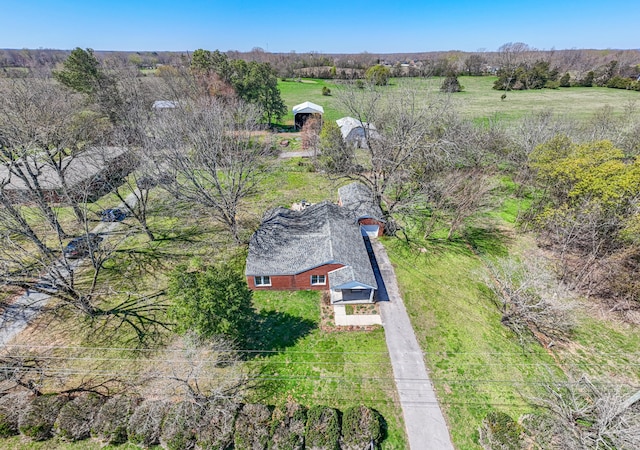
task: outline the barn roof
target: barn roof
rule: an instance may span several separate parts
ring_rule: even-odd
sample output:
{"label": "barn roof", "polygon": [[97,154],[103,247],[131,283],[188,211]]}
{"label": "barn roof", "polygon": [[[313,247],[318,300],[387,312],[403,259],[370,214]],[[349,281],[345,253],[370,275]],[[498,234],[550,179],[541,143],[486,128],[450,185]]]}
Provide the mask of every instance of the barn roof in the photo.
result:
{"label": "barn roof", "polygon": [[322,106],[313,103],[308,101],[300,104],[293,107],[293,115],[304,113],[319,114],[324,114],[324,110]]}
{"label": "barn roof", "polygon": [[[294,275],[327,264],[342,264],[351,268],[345,275],[351,277],[351,281],[362,283],[377,289],[375,278],[360,230],[348,211],[335,204],[325,201],[308,207],[301,211],[295,211],[284,208],[275,208],[266,214],[261,225],[251,238],[245,272],[247,276],[264,275]],[[339,279],[343,285],[344,276]]]}
{"label": "barn roof", "polygon": [[359,120],[352,117],[343,117],[343,118],[336,120],[336,122],[340,129],[343,139],[347,138],[351,132],[353,130],[357,128],[365,128],[371,131],[376,131],[376,127],[374,125],[367,122],[363,122]]}

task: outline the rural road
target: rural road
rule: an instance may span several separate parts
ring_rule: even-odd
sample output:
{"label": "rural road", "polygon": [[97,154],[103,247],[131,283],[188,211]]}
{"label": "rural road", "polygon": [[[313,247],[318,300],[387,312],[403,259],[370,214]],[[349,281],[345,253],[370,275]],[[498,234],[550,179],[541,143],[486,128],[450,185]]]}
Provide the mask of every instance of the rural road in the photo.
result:
{"label": "rural road", "polygon": [[374,238],[371,242],[390,300],[378,302],[380,309],[388,349],[393,369],[394,377],[402,408],[407,436],[411,450],[454,450],[453,444],[424,362],[423,353],[418,343],[398,288],[394,271],[384,247]]}
{"label": "rural road", "polygon": [[[46,294],[27,290],[24,294],[14,300],[14,302],[7,306],[0,316],[0,346],[5,346],[10,342],[27,327],[32,320],[36,317],[52,297]],[[85,258],[80,258],[73,260],[68,260],[66,267],[59,262],[55,263],[61,265],[58,271],[63,276],[69,275],[68,270],[72,271],[79,266],[83,262]],[[115,230],[118,226],[120,222],[101,222],[90,232],[95,233],[109,233]],[[124,199],[131,207],[135,206],[137,197],[132,193]],[[122,203],[117,207],[121,208],[124,206]],[[44,279],[40,281],[48,281]]]}

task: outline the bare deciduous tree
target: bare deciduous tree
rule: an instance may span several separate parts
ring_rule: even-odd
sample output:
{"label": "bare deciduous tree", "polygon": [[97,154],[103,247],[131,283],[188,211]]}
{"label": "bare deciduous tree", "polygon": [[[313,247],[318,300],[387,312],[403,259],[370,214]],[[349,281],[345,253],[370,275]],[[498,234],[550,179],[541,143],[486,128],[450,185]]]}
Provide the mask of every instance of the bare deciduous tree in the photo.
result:
{"label": "bare deciduous tree", "polygon": [[361,182],[370,188],[374,196],[373,200],[382,207],[384,211],[391,212],[394,208],[409,192],[413,175],[411,164],[421,156],[428,144],[430,125],[430,121],[444,113],[447,107],[447,99],[441,98],[426,102],[417,91],[402,89],[391,94],[374,86],[366,86],[363,90],[353,87],[338,91],[337,96],[343,107],[349,114],[363,125],[364,135],[362,152],[358,153],[356,158],[342,158],[353,165],[341,171],[347,177]]}
{"label": "bare deciduous tree", "polygon": [[160,115],[156,121],[150,146],[159,163],[158,168],[167,168],[170,173],[175,174],[175,181],[165,187],[178,199],[203,206],[212,211],[215,217],[227,227],[236,242],[242,242],[238,217],[245,199],[258,191],[258,183],[266,168],[265,157],[269,154],[270,143],[255,134],[259,129],[259,113],[253,106],[241,102],[223,103],[208,100],[186,104],[167,114]]}
{"label": "bare deciduous tree", "polygon": [[430,217],[425,224],[424,238],[427,239],[431,234],[439,220],[448,223],[447,241],[451,239],[464,223],[473,216],[482,211],[489,205],[489,194],[493,187],[489,177],[477,169],[466,170],[454,169],[439,176],[423,181],[421,188],[421,193],[430,207]]}
{"label": "bare deciduous tree", "polygon": [[90,111],[83,111],[83,105],[79,97],[64,90],[47,77],[38,76],[29,78],[13,80],[0,91],[0,159],[4,164],[3,175],[16,191],[21,193],[40,208],[52,228],[62,236],[64,232],[51,205],[50,191],[55,185],[57,198],[72,206],[79,222],[83,221],[82,211],[76,201],[77,194],[72,180],[75,174],[70,170],[74,157],[82,152],[83,148],[95,142],[96,136],[100,129],[98,117]]}
{"label": "bare deciduous tree", "polygon": [[240,403],[248,389],[254,386],[255,382],[246,367],[241,364],[242,356],[229,341],[222,337],[217,337],[205,340],[198,337],[194,334],[189,333],[177,339],[164,353],[165,358],[164,364],[160,364],[147,374],[151,381],[148,386],[148,390],[153,394],[171,395],[204,404],[212,401],[231,402]]}
{"label": "bare deciduous tree", "polygon": [[637,405],[639,395],[607,383],[595,383],[585,376],[576,379],[571,379],[566,383],[545,385],[546,396],[533,399],[533,403],[541,407],[546,412],[540,417],[531,417],[525,422],[536,443],[544,448],[575,450],[589,449],[618,450],[640,448],[640,409]]}
{"label": "bare deciduous tree", "polygon": [[528,256],[524,264],[512,258],[508,258],[486,263],[490,274],[485,277],[485,284],[495,296],[496,305],[502,314],[502,323],[513,331],[522,343],[532,336],[545,346],[551,345],[554,340],[565,340],[574,328],[574,319],[572,314],[573,304],[569,290],[557,280],[544,261],[536,257]]}

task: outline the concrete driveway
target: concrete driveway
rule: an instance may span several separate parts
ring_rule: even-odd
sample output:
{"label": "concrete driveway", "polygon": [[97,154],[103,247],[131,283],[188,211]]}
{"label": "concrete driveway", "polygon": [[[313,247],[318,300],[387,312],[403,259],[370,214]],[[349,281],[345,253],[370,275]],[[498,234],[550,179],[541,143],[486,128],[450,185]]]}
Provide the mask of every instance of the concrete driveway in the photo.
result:
{"label": "concrete driveway", "polygon": [[424,362],[423,353],[418,343],[398,288],[395,273],[384,248],[381,243],[374,238],[371,243],[381,276],[385,285],[389,300],[378,303],[380,310],[388,349],[393,369],[394,377],[403,413],[406,431],[411,450],[445,450],[454,449],[446,423],[437,399]]}

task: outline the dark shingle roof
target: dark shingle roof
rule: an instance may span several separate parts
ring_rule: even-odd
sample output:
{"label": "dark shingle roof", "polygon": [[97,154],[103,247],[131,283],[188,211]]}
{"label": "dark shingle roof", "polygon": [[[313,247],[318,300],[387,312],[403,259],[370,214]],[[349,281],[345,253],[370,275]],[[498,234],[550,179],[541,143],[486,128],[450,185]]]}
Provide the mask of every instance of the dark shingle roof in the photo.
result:
{"label": "dark shingle roof", "polygon": [[284,208],[275,208],[266,214],[260,227],[251,238],[245,274],[249,276],[260,275],[291,275],[303,272],[322,265],[336,263],[351,267],[353,279],[373,287],[377,287],[369,259],[359,228],[348,211],[330,202],[323,202],[308,207],[301,211],[295,211]]}
{"label": "dark shingle roof", "polygon": [[383,215],[379,206],[374,202],[373,193],[368,187],[358,182],[353,182],[338,189],[338,194],[343,208],[349,210],[355,219],[368,218],[372,218],[378,220],[383,221]]}
{"label": "dark shingle roof", "polygon": [[[74,186],[93,178],[109,167],[111,163],[126,153],[127,149],[123,147],[92,147],[78,154],[66,157],[62,160],[61,165],[65,173],[65,179],[68,186]],[[31,171],[38,174],[38,181],[41,189],[50,190],[62,188],[62,182],[57,171],[48,163],[44,163],[39,155],[35,154],[28,159],[16,163],[29,165]],[[13,175],[6,165],[0,165],[0,180],[7,190],[24,190],[28,187],[23,180]]]}

